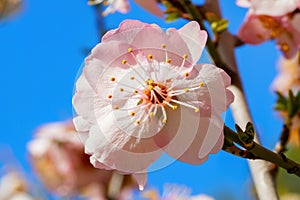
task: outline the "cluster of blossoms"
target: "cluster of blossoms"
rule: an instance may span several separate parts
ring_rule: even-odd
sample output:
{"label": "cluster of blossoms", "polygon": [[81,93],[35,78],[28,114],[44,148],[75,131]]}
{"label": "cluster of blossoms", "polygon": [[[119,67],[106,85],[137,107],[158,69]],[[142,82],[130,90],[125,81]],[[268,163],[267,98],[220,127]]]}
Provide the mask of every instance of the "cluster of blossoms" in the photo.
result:
{"label": "cluster of blossoms", "polygon": [[[205,46],[207,35],[205,31],[200,30],[198,23],[192,21],[178,30],[171,28],[165,32],[155,24],[151,25],[133,20],[125,20],[118,29],[110,31],[103,36],[102,42],[95,47],[86,59],[83,71],[76,83],[76,91],[72,101],[77,115],[74,119],[75,126],[85,144],[85,152],[91,155],[90,160],[93,165],[98,168],[118,170],[123,173],[133,174],[142,190],[146,182],[148,167],[165,152],[177,160],[193,164],[199,164],[207,160],[209,154],[218,152],[223,147],[223,122],[221,115],[233,100],[233,95],[227,88],[230,84],[230,77],[222,70],[211,64],[196,64],[200,57]],[[163,164],[159,168],[167,166]]]}
{"label": "cluster of blossoms", "polygon": [[[88,3],[90,5],[96,5],[102,3],[105,5],[107,5],[107,7],[103,13],[104,17],[105,16],[116,11],[123,13],[127,13],[129,11],[130,7],[128,0],[89,0]],[[157,5],[157,4],[156,0],[146,0],[148,1],[142,0],[134,0],[136,3],[146,10],[155,15],[160,17],[164,14],[163,13],[159,8]]]}
{"label": "cluster of blossoms", "polygon": [[[106,198],[107,188],[112,177],[115,172],[97,169],[90,164],[88,155],[84,154],[84,148],[83,144],[80,140],[71,121],[63,122],[51,123],[40,127],[37,131],[34,139],[28,144],[28,148],[31,162],[39,178],[48,189],[61,196],[71,196],[80,194],[89,197],[89,199],[105,200]],[[125,194],[120,193],[120,199]],[[127,179],[130,177],[124,177]]]}
{"label": "cluster of blossoms", "polygon": [[251,44],[258,44],[263,42],[269,40],[273,39],[277,41],[278,48],[281,50],[286,58],[293,58],[300,49],[300,14],[299,7],[300,9],[300,4],[299,0],[237,0],[237,5],[244,7],[249,7],[249,10],[243,24],[240,28],[238,35],[244,42]]}

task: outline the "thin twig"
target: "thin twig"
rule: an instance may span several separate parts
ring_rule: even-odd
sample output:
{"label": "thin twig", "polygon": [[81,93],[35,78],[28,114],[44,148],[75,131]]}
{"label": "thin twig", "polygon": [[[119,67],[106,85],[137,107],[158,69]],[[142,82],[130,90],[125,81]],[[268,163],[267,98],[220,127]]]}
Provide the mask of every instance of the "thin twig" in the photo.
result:
{"label": "thin twig", "polygon": [[259,144],[255,142],[249,147],[248,147],[243,143],[235,132],[229,128],[225,126],[224,129],[224,133],[225,137],[229,138],[229,139],[243,147],[253,156],[252,159],[258,159],[265,160],[277,165],[282,168],[286,170],[288,173],[296,175],[300,178],[300,164],[288,158],[282,153],[278,154],[274,152],[267,149]]}

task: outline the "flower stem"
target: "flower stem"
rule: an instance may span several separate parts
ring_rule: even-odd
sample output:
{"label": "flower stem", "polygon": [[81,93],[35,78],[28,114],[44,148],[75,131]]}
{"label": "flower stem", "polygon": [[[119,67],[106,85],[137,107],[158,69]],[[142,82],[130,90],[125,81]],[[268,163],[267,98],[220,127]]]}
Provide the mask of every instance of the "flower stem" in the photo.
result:
{"label": "flower stem", "polygon": [[268,161],[275,164],[280,167],[286,170],[288,173],[298,175],[296,176],[300,177],[300,164],[288,158],[282,153],[278,154],[274,152],[267,149],[259,144],[255,142],[249,147],[245,146],[243,141],[241,141],[237,134],[232,130],[226,126],[224,128],[224,134],[226,138],[243,147],[248,151],[248,154],[251,153],[251,157],[246,157],[249,159],[259,159]]}

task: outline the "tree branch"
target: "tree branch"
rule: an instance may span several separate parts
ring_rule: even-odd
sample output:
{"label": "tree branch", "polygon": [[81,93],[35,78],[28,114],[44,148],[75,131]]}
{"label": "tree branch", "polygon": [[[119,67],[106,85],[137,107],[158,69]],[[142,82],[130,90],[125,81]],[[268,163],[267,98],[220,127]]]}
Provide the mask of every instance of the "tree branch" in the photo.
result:
{"label": "tree branch", "polygon": [[227,139],[230,140],[246,149],[247,151],[248,152],[243,154],[251,155],[251,157],[247,156],[246,158],[256,160],[254,159],[259,159],[268,161],[286,170],[288,173],[298,175],[296,176],[300,177],[300,164],[288,158],[282,153],[278,154],[271,151],[267,149],[259,144],[255,142],[250,146],[245,145],[245,144],[238,136],[235,132],[226,126],[224,128],[224,134]]}

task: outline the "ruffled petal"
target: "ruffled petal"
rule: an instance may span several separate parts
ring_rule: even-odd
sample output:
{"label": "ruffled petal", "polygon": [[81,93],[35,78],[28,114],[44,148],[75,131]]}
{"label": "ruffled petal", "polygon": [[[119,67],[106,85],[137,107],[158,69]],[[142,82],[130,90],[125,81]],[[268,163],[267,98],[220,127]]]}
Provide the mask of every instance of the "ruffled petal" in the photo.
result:
{"label": "ruffled petal", "polygon": [[85,120],[92,123],[95,122],[95,117],[93,114],[93,108],[94,110],[93,104],[95,96],[95,94],[92,89],[90,85],[87,81],[84,75],[81,75],[78,79],[76,83],[76,90],[74,95],[72,101],[76,114],[79,115]]}
{"label": "ruffled petal", "polygon": [[207,35],[206,31],[200,30],[200,27],[198,23],[194,21],[188,23],[187,24],[178,30],[179,35],[180,35],[188,47],[189,51],[190,52],[192,56],[192,61],[194,65],[199,59],[202,54],[202,52],[205,47],[205,46],[207,39]]}
{"label": "ruffled petal", "polygon": [[298,0],[256,0],[252,0],[252,8],[255,14],[259,14],[273,16],[282,16],[293,11],[297,9],[299,2]]}
{"label": "ruffled petal", "polygon": [[157,4],[159,4],[154,0],[146,0],[148,1],[142,0],[134,0],[136,3],[146,10],[155,15],[159,17],[163,17],[163,11],[159,8]]}

